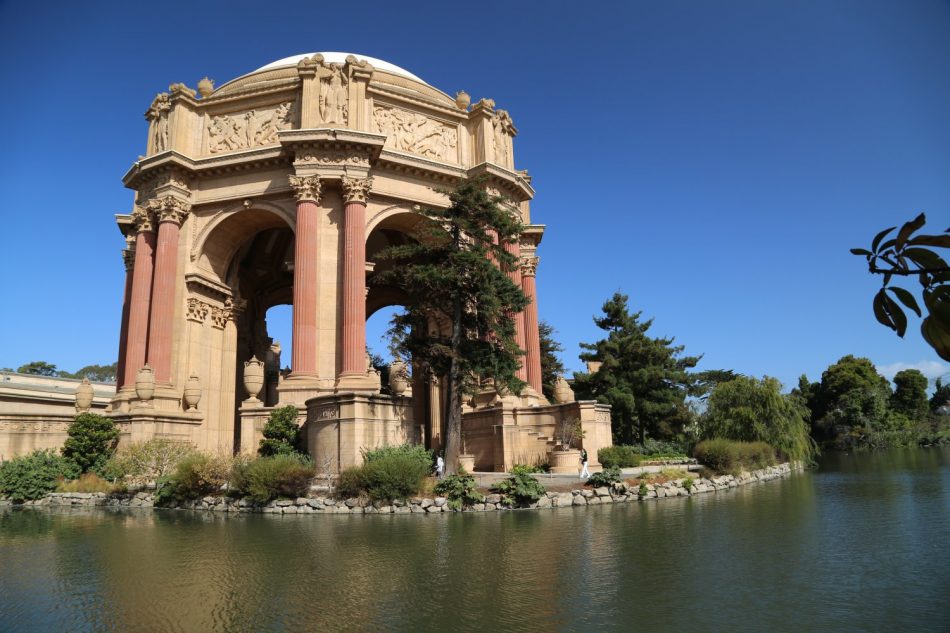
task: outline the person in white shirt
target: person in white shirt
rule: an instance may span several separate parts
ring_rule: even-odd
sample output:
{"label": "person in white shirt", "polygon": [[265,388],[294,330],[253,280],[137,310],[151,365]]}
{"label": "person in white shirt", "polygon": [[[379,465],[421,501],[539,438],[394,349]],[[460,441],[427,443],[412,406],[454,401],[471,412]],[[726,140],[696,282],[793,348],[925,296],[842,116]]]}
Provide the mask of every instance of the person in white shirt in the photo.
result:
{"label": "person in white shirt", "polygon": [[445,464],[442,453],[440,452],[437,458],[436,463],[436,476],[440,479],[444,477]]}

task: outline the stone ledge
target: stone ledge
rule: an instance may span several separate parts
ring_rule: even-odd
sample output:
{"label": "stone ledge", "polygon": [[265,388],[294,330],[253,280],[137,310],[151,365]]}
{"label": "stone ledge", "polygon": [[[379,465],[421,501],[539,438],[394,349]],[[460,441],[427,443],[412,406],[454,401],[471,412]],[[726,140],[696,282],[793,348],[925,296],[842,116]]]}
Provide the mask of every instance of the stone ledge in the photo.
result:
{"label": "stone ledge", "polygon": [[[802,465],[785,463],[776,466],[737,475],[724,475],[710,479],[702,478],[694,479],[688,488],[684,478],[663,483],[645,484],[643,496],[638,488],[631,488],[622,483],[607,487],[575,489],[568,492],[547,492],[538,502],[519,508],[510,508],[502,503],[501,494],[486,494],[485,502],[464,508],[461,512],[480,512],[519,509],[534,509],[557,508],[640,501],[673,497],[685,497],[724,490],[761,481],[768,481],[788,476],[794,470],[802,470]],[[450,508],[445,497],[424,498],[420,497],[395,501],[391,504],[371,501],[366,498],[351,498],[343,500],[325,496],[275,500],[263,505],[245,499],[220,496],[207,496],[201,499],[182,502],[157,508],[234,513],[295,514],[427,514],[459,512]],[[41,499],[16,505],[0,498],[0,506],[13,507],[71,507],[155,508],[153,494],[148,492],[129,493],[52,493]]]}

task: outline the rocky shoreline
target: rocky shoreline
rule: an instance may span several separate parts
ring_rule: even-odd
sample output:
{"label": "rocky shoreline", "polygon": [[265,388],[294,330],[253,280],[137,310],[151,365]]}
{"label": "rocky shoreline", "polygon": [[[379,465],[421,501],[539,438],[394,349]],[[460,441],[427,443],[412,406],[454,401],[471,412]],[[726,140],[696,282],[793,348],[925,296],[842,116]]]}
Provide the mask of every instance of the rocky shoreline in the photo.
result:
{"label": "rocky shoreline", "polygon": [[[779,465],[737,475],[724,475],[712,478],[692,478],[688,485],[685,478],[662,483],[646,484],[642,487],[630,487],[624,483],[596,488],[586,487],[565,492],[547,492],[538,502],[513,508],[503,505],[501,494],[486,494],[485,502],[464,508],[460,512],[480,512],[519,509],[558,508],[641,501],[671,497],[688,496],[725,490],[760,481],[767,481],[787,476],[792,472],[793,466],[787,462]],[[233,513],[296,514],[429,514],[456,511],[449,507],[446,497],[418,497],[391,502],[373,502],[364,498],[341,499],[325,495],[292,499],[278,499],[262,505],[246,499],[238,499],[222,496],[211,496],[158,508]],[[50,493],[40,500],[14,504],[0,499],[0,505],[20,507],[66,507],[155,508],[153,494],[149,492],[119,493],[67,493]]]}

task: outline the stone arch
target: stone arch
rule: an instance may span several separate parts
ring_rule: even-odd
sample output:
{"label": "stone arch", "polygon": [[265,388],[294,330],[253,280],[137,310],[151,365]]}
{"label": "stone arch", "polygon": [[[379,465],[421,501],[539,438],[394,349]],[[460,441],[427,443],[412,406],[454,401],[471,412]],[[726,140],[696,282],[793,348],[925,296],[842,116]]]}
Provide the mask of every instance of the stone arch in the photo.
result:
{"label": "stone arch", "polygon": [[288,228],[295,233],[295,216],[293,211],[275,203],[264,201],[257,201],[252,204],[236,203],[221,210],[212,216],[208,223],[197,232],[190,252],[191,260],[200,268],[217,275],[219,280],[224,281],[230,263],[236,253],[250,238],[263,230],[271,228]]}

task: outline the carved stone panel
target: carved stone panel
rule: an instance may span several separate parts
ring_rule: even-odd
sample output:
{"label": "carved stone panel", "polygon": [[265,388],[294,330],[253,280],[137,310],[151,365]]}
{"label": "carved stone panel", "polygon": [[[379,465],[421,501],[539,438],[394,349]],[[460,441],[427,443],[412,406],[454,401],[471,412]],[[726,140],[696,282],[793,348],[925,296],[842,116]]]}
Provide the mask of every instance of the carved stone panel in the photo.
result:
{"label": "carved stone panel", "polygon": [[278,142],[277,132],[293,128],[295,115],[293,102],[286,102],[272,107],[240,113],[213,116],[208,124],[207,135],[207,151],[212,154],[239,150]]}
{"label": "carved stone panel", "polygon": [[397,108],[379,106],[374,108],[374,119],[378,132],[387,136],[385,146],[394,150],[408,152],[439,160],[457,163],[457,129],[421,114]]}

